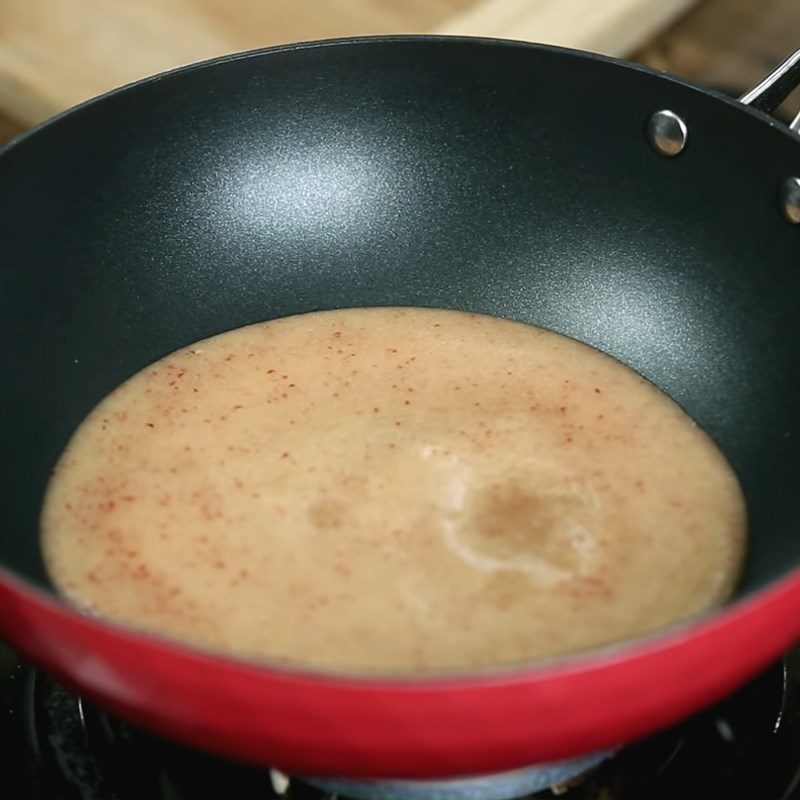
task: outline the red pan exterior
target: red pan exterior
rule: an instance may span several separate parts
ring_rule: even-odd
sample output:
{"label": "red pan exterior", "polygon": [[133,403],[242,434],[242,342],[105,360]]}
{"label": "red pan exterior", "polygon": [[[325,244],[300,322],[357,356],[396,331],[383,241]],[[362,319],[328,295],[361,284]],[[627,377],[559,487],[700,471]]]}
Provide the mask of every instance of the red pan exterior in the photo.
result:
{"label": "red pan exterior", "polygon": [[755,597],[738,603],[707,620],[643,642],[548,667],[520,668],[481,676],[423,680],[355,679],[273,669],[219,658],[134,633],[79,614],[4,572],[0,572],[0,632],[28,656],[125,718],[164,735],[228,756],[277,766],[293,773],[358,777],[438,777],[499,771],[618,745],[668,725],[723,696],[775,658],[800,635],[800,575],[796,572]]}

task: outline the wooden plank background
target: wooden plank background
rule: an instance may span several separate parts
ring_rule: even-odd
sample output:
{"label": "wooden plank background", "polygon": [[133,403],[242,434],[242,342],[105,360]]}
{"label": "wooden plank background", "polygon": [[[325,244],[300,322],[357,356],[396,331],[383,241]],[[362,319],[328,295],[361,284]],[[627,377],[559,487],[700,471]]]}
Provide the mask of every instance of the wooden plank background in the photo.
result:
{"label": "wooden plank background", "polygon": [[362,34],[425,32],[495,36],[549,42],[616,55],[626,55],[697,2],[692,0],[415,0],[0,0],[0,114],[24,127],[83,100],[133,80],[183,64],[219,55],[283,42]]}

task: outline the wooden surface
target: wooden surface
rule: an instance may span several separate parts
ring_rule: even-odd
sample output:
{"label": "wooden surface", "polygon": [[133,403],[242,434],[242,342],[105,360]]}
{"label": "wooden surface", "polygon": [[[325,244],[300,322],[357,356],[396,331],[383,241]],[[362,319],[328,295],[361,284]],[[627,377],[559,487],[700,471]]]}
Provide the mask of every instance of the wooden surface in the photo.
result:
{"label": "wooden surface", "polygon": [[694,5],[696,0],[643,0],[637,3],[626,0],[555,0],[484,0],[447,19],[434,30],[440,33],[492,36],[555,44],[617,56],[626,56]]}
{"label": "wooden surface", "polygon": [[83,100],[146,75],[213,56],[283,42],[350,35],[413,32],[433,32],[496,36],[549,42],[622,56],[641,44],[696,2],[692,0],[0,0],[0,114],[21,126],[28,126]]}
{"label": "wooden surface", "polygon": [[[800,47],[800,0],[704,0],[689,14],[632,56],[641,62],[717,88],[737,96],[755,85],[789,53]],[[784,117],[796,112],[800,107],[800,93],[796,92],[783,107]]]}

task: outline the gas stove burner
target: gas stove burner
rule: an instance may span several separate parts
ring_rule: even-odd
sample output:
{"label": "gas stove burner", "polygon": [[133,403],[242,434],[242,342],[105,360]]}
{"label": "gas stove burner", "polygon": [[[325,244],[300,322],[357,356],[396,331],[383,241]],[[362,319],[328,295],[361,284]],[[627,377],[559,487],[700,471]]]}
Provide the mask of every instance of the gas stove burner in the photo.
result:
{"label": "gas stove burner", "polygon": [[360,780],[336,778],[321,779],[315,778],[307,779],[310,784],[330,792],[339,797],[346,797],[355,800],[515,800],[548,789],[557,793],[570,785],[576,785],[601,763],[610,757],[611,753],[601,752],[551,763],[537,765],[496,774],[437,780]]}
{"label": "gas stove burner", "polygon": [[[322,789],[276,771],[238,764],[154,737],[122,722],[66,690],[59,683],[24,663],[12,662],[12,654],[0,648],[0,704],[7,703],[9,713],[0,715],[0,736],[7,758],[0,798],[37,798],[130,800],[144,797],[171,800],[235,797],[244,800],[332,800],[336,788],[340,800],[346,799],[347,782],[330,781]],[[800,765],[800,653],[799,649],[727,700],[681,725],[627,748],[575,779],[551,787],[528,797],[568,800],[580,798],[703,798],[800,797],[796,792]],[[391,786],[372,784],[373,798],[390,797]],[[503,796],[501,788],[484,785],[481,799]],[[425,800],[437,797],[437,786],[427,784]],[[363,797],[362,786],[349,785],[350,791]],[[445,782],[438,787],[440,797],[449,785]]]}

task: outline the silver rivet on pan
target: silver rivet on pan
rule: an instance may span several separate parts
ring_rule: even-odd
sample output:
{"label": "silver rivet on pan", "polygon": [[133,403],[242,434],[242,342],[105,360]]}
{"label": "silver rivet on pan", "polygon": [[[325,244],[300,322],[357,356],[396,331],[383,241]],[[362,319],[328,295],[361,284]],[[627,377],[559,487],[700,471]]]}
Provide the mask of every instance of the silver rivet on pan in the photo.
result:
{"label": "silver rivet on pan", "polygon": [[664,109],[654,112],[649,118],[646,125],[646,135],[649,142],[655,151],[664,157],[673,157],[678,155],[685,149],[688,138],[688,128],[684,120],[678,115],[672,111]]}
{"label": "silver rivet on pan", "polygon": [[780,190],[780,202],[781,210],[786,220],[793,224],[800,224],[800,177],[789,177],[782,182]]}

